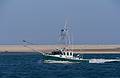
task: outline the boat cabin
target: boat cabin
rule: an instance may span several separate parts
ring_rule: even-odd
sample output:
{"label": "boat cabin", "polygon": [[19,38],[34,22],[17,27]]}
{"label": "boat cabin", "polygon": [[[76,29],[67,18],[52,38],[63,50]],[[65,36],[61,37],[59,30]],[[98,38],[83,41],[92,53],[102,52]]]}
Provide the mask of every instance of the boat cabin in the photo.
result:
{"label": "boat cabin", "polygon": [[58,55],[69,56],[73,57],[73,52],[69,51],[65,51],[57,50],[55,51],[54,52],[53,50],[52,55]]}
{"label": "boat cabin", "polygon": [[62,51],[58,50],[57,51],[53,51],[52,54],[53,55],[62,55]]}

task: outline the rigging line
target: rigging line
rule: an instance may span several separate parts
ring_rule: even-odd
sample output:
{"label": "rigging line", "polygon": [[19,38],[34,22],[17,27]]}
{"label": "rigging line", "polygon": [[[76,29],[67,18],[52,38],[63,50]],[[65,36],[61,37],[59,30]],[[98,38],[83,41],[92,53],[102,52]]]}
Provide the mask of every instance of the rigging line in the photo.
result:
{"label": "rigging line", "polygon": [[[40,52],[38,53],[45,54],[39,50],[35,49],[31,47],[26,44],[23,46],[26,47],[30,49],[35,52]],[[32,45],[34,44],[25,40],[21,40],[25,43],[32,44]]]}
{"label": "rigging line", "polygon": [[25,40],[21,40],[24,42],[32,45],[36,45],[32,43]]}

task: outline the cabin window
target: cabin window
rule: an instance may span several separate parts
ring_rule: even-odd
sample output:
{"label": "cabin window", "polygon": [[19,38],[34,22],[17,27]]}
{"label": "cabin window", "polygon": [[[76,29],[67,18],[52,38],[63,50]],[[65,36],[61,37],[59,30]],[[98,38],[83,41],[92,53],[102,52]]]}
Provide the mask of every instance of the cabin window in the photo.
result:
{"label": "cabin window", "polygon": [[63,55],[65,55],[65,52],[63,52]]}
{"label": "cabin window", "polygon": [[72,56],[72,53],[69,54]]}
{"label": "cabin window", "polygon": [[68,55],[69,55],[68,51],[67,54]]}

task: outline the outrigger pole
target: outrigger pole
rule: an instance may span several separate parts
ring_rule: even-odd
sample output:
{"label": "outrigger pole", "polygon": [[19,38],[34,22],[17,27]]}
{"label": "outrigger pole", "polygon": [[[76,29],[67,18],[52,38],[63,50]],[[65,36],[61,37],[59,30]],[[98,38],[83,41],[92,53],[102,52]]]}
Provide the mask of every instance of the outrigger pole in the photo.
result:
{"label": "outrigger pole", "polygon": [[[35,52],[38,52],[44,55],[44,53],[39,50],[35,49],[31,47],[26,44],[25,43],[24,47],[28,48]],[[22,40],[22,42],[27,43],[33,45],[34,45],[34,44],[25,40]]]}

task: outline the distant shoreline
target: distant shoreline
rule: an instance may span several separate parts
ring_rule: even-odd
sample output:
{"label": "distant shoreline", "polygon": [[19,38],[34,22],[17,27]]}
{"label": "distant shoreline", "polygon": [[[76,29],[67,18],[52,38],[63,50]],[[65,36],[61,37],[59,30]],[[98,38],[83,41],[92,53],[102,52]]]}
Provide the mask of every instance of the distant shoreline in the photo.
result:
{"label": "distant shoreline", "polygon": [[[106,54],[107,52],[107,54],[111,53],[109,54],[113,53],[120,54],[120,45],[91,45],[87,44],[89,45],[70,45],[71,49],[75,52],[77,53],[88,54]],[[62,45],[28,45],[28,47],[26,47],[22,45],[0,45],[0,52],[35,52],[31,49],[34,49],[38,51],[46,52],[50,52],[58,48],[63,47]]]}

